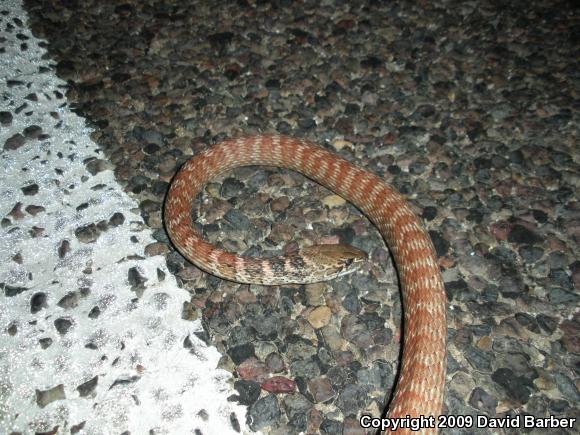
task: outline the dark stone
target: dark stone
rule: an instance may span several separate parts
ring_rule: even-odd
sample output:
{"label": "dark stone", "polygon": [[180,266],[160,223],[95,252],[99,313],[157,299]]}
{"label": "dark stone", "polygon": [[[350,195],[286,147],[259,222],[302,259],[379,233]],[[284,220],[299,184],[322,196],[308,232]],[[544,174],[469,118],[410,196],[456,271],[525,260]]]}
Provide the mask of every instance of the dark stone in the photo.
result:
{"label": "dark stone", "polygon": [[428,104],[423,104],[419,106],[418,106],[414,113],[418,115],[422,118],[429,118],[437,113],[437,110],[434,105]]}
{"label": "dark stone", "polygon": [[496,398],[488,393],[482,388],[476,387],[472,392],[468,401],[469,405],[484,412],[489,415],[495,415],[498,402]]}
{"label": "dark stone", "polygon": [[355,115],[359,113],[360,111],[360,107],[358,104],[352,103],[346,103],[344,111],[345,115]]}
{"label": "dark stone", "polygon": [[250,229],[251,223],[249,219],[243,212],[238,209],[231,209],[224,215],[224,219],[231,225],[232,229],[237,230],[246,231]]}
{"label": "dark stone", "polygon": [[550,401],[549,405],[549,409],[552,413],[556,413],[558,414],[566,412],[570,407],[570,405],[566,400],[560,399],[555,399]]}
{"label": "dark stone", "polygon": [[569,377],[562,373],[554,373],[554,379],[559,390],[565,398],[574,403],[580,403],[580,393],[573,380],[569,378]]}
{"label": "dark stone", "polygon": [[251,420],[250,427],[253,431],[258,431],[268,426],[276,423],[280,417],[280,411],[277,399],[274,394],[270,394],[255,402],[249,409],[248,414]]}
{"label": "dark stone", "polygon": [[564,270],[560,269],[551,269],[548,276],[553,282],[557,286],[561,287],[568,290],[572,290],[573,286],[569,276]]}
{"label": "dark stone", "polygon": [[80,397],[86,397],[93,393],[98,383],[98,376],[95,376],[90,380],[82,384],[77,387],[77,391],[79,392]]}
{"label": "dark stone", "polygon": [[414,161],[409,164],[409,173],[414,175],[418,175],[423,173],[426,169],[426,165],[423,163],[419,161]]}
{"label": "dark stone", "polygon": [[428,221],[432,221],[437,215],[437,208],[432,206],[428,206],[423,209],[421,216],[424,220]]}
{"label": "dark stone", "polygon": [[255,318],[248,322],[253,327],[257,334],[260,339],[272,341],[278,338],[278,329],[281,323],[280,316],[276,313],[272,313],[268,315],[259,315],[255,317]]}
{"label": "dark stone", "polygon": [[67,240],[63,240],[59,246],[58,249],[58,257],[62,259],[63,258],[71,251],[70,242]]}
{"label": "dark stone", "polygon": [[342,423],[336,420],[324,419],[321,424],[320,426],[320,430],[322,434],[334,435],[343,433],[342,430]]}
{"label": "dark stone", "polygon": [[229,177],[224,180],[220,189],[220,195],[225,198],[228,199],[239,195],[243,188],[244,188],[245,184],[237,179],[232,177]]}
{"label": "dark stone", "polygon": [[120,212],[116,212],[109,218],[108,224],[112,227],[116,227],[121,225],[124,223],[125,219],[124,215]]}
{"label": "dark stone", "polygon": [[493,155],[491,161],[492,167],[496,169],[502,169],[507,167],[508,165],[508,160],[503,157],[504,156],[497,155]]}
{"label": "dark stone", "polygon": [[335,228],[330,232],[334,235],[338,236],[340,241],[340,243],[348,244],[352,244],[355,236],[356,235],[354,229],[350,227],[346,227],[344,228]]}
{"label": "dark stone", "polygon": [[547,262],[551,269],[563,269],[567,268],[568,262],[567,256],[564,253],[555,251],[551,252],[548,256]]}
{"label": "dark stone", "polygon": [[580,296],[576,293],[574,291],[565,289],[558,287],[551,287],[548,291],[548,298],[551,303],[556,304],[576,304],[580,302]]}
{"label": "dark stone", "polygon": [[532,212],[534,217],[538,223],[546,223],[548,220],[548,216],[544,211],[536,209],[532,210]]}
{"label": "dark stone", "polygon": [[111,389],[112,389],[117,386],[122,385],[127,385],[132,384],[136,382],[140,379],[140,376],[124,376],[116,379],[112,384],[110,388]]}
{"label": "dark stone", "polygon": [[31,139],[36,139],[40,137],[38,136],[41,136],[43,132],[41,127],[37,125],[33,125],[26,127],[23,131],[25,137]]}
{"label": "dark stone", "polygon": [[51,338],[41,338],[43,339],[39,339],[39,343],[42,349],[46,349],[46,348],[50,347],[53,341]]}
{"label": "dark stone", "polygon": [[41,293],[38,293],[34,294],[30,300],[30,311],[33,315],[37,313],[44,308],[48,307],[48,304],[46,302],[47,298],[46,293],[39,292]]}
{"label": "dark stone", "polygon": [[223,32],[220,32],[208,35],[207,38],[211,45],[220,50],[222,50],[226,47],[233,41],[234,33],[227,31]]}
{"label": "dark stone", "polygon": [[482,323],[484,324],[479,324],[467,325],[463,328],[473,334],[474,336],[478,337],[487,336],[491,334],[492,332],[492,326],[489,324]]}
{"label": "dark stone", "polygon": [[540,333],[540,329],[537,321],[535,317],[527,313],[518,313],[514,315],[518,323],[525,327],[529,330],[535,333]]}
{"label": "dark stone", "polygon": [[350,291],[344,298],[342,302],[342,306],[348,311],[354,314],[358,314],[361,308],[360,302],[358,298],[358,292],[354,291]]}
{"label": "dark stone", "polygon": [[[224,73],[224,76],[230,81],[235,79],[240,75],[240,71],[237,69],[228,68]],[[231,116],[234,117],[236,116]]]}
{"label": "dark stone", "polygon": [[93,176],[108,169],[113,168],[110,162],[104,159],[90,158],[85,161],[85,166],[88,172]]}
{"label": "dark stone", "polygon": [[147,278],[143,277],[137,267],[131,267],[128,271],[128,280],[131,286],[131,289],[139,294],[142,294],[142,292],[145,288],[145,283],[147,282]]}
{"label": "dark stone", "polygon": [[523,376],[517,376],[510,368],[500,368],[493,373],[491,377],[492,380],[503,388],[511,399],[516,400],[518,403],[523,404],[527,403],[532,393],[537,390],[531,379],[529,379]]}
{"label": "dark stone", "polygon": [[504,246],[497,246],[486,254],[486,258],[490,259],[500,267],[503,271],[512,270],[516,269],[517,259],[515,252],[508,248]]}
{"label": "dark stone", "polygon": [[477,169],[489,169],[492,167],[492,163],[490,159],[483,157],[478,157],[473,160],[474,164]]}
{"label": "dark stone", "polygon": [[149,213],[155,212],[161,209],[162,207],[160,202],[148,199],[144,199],[146,200],[141,201],[139,205],[140,210],[144,213],[148,214]]}
{"label": "dark stone", "polygon": [[129,183],[132,187],[132,191],[135,193],[138,193],[144,190],[147,186],[149,181],[150,181],[148,177],[141,175],[135,175],[130,178]]}
{"label": "dark stone", "polygon": [[60,307],[65,309],[69,309],[74,308],[78,306],[79,297],[78,293],[74,292],[70,292],[62,298],[60,300],[57,304]]}
{"label": "dark stone", "polygon": [[268,79],[265,84],[265,87],[268,89],[280,89],[280,80],[278,79]]}
{"label": "dark stone", "polygon": [[12,123],[13,117],[11,113],[7,111],[0,111],[0,124],[4,126],[8,126]]}
{"label": "dark stone", "polygon": [[336,401],[336,406],[346,414],[349,414],[353,410],[364,409],[370,399],[368,396],[366,389],[361,386],[354,384],[347,384],[340,393]]}
{"label": "dark stone", "polygon": [[73,323],[70,319],[64,318],[59,318],[54,321],[54,323],[55,327],[59,333],[59,334],[64,335],[68,332],[71,327],[72,327]]}
{"label": "dark stone", "polygon": [[464,350],[465,357],[470,364],[476,369],[483,372],[490,373],[492,370],[492,366],[494,359],[493,353],[483,350],[473,346],[467,346]]}
{"label": "dark stone", "polygon": [[481,223],[483,219],[483,214],[480,209],[470,209],[468,214],[466,217],[467,221],[475,223]]}
{"label": "dark stone", "polygon": [[16,322],[12,322],[7,328],[6,330],[9,335],[12,336],[16,335],[18,331],[17,323]]}
{"label": "dark stone", "polygon": [[88,314],[88,317],[92,319],[94,319],[98,318],[101,312],[101,311],[98,306],[94,306]]}
{"label": "dark stone", "polygon": [[542,329],[548,333],[551,334],[555,331],[558,325],[558,319],[555,317],[550,316],[543,314],[538,314],[536,318],[539,326]]}
{"label": "dark stone", "polygon": [[319,376],[321,373],[320,368],[316,362],[311,359],[306,360],[302,359],[294,361],[290,364],[290,371],[293,376],[298,377],[303,377],[309,379]]}
{"label": "dark stone", "polygon": [[371,313],[363,313],[358,316],[359,320],[364,324],[369,331],[375,331],[384,328],[385,319],[379,316],[375,311]]}
{"label": "dark stone", "polygon": [[526,288],[520,276],[509,274],[507,270],[503,276],[499,279],[499,288],[502,295],[507,298],[514,299],[520,296],[525,289]]}
{"label": "dark stone", "polygon": [[239,394],[235,395],[228,399],[229,400],[235,401],[245,406],[250,406],[253,404],[259,399],[261,391],[260,384],[254,381],[246,380],[239,380],[234,383],[234,387]]}
{"label": "dark stone", "polygon": [[534,245],[542,242],[543,238],[537,234],[531,231],[527,228],[519,224],[515,224],[512,228],[508,236],[508,242],[513,243]]}
{"label": "dark stone", "polygon": [[239,422],[235,413],[233,412],[231,413],[230,414],[230,423],[235,432],[240,433],[241,433],[241,426]]}
{"label": "dark stone", "polygon": [[287,395],[284,402],[285,412],[289,420],[289,424],[295,428],[297,432],[302,432],[306,431],[306,415],[313,405],[305,396],[299,393]]}
{"label": "dark stone", "polygon": [[37,194],[39,190],[39,186],[36,184],[32,184],[22,188],[21,190],[25,196],[32,196]]}
{"label": "dark stone", "polygon": [[150,155],[157,153],[161,148],[158,144],[152,143],[148,143],[143,149],[144,153]]}
{"label": "dark stone", "polygon": [[455,281],[445,282],[444,285],[447,297],[450,300],[462,300],[466,297],[470,299],[472,298],[468,289],[467,283],[463,279],[459,278],[461,279]]}
{"label": "dark stone", "polygon": [[488,206],[489,211],[497,211],[501,210],[503,206],[503,202],[502,198],[497,195],[492,195],[489,199],[487,203],[487,208]]}
{"label": "dark stone", "polygon": [[75,229],[75,235],[81,243],[92,243],[96,241],[100,235],[100,231],[94,223],[92,223]]}
{"label": "dark stone", "polygon": [[401,173],[402,171],[402,170],[399,166],[395,165],[390,165],[387,169],[389,173],[393,175],[397,175]]}
{"label": "dark stone", "polygon": [[522,245],[518,251],[520,255],[524,260],[527,263],[533,264],[537,261],[543,256],[544,252],[543,248],[531,245]]}
{"label": "dark stone", "polygon": [[166,192],[167,192],[169,187],[169,183],[165,181],[159,180],[155,180],[152,184],[151,190],[153,194],[157,196],[158,197],[165,196]]}
{"label": "dark stone", "polygon": [[524,156],[521,150],[519,149],[510,152],[509,157],[508,157],[510,162],[516,164],[522,164],[524,160]]}
{"label": "dark stone", "polygon": [[194,332],[194,335],[203,342],[207,345],[208,345],[211,343],[211,339],[210,335],[208,331],[204,329],[205,330],[201,331]]}
{"label": "dark stone", "polygon": [[316,127],[316,123],[314,119],[309,117],[303,117],[298,120],[298,126],[303,130],[308,130],[313,128]]}
{"label": "dark stone", "polygon": [[444,256],[448,251],[450,247],[450,243],[442,236],[440,232],[431,230],[433,231],[428,231],[438,256]]}
{"label": "dark stone", "polygon": [[254,345],[250,343],[243,344],[231,347],[227,352],[230,357],[235,364],[238,365],[249,358],[255,356],[255,352]]}
{"label": "dark stone", "polygon": [[19,148],[24,145],[26,140],[24,136],[18,133],[12,136],[5,141],[4,146],[4,150],[15,150]]}
{"label": "dark stone", "polygon": [[374,69],[379,67],[383,65],[383,61],[377,57],[375,56],[368,56],[360,62],[361,67]]}
{"label": "dark stone", "polygon": [[13,286],[12,286],[2,283],[3,284],[4,292],[6,297],[13,297],[29,289],[25,287]]}
{"label": "dark stone", "polygon": [[132,131],[133,137],[142,143],[154,144],[160,147],[163,147],[165,140],[163,134],[157,131],[149,129],[145,129],[139,126],[135,126]]}

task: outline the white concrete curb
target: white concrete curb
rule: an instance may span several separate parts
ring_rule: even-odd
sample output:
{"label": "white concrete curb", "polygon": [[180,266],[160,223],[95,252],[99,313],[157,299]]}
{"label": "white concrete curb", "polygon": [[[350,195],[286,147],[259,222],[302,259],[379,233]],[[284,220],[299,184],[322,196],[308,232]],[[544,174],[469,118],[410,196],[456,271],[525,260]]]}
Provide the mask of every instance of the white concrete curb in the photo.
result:
{"label": "white concrete curb", "polygon": [[[236,433],[230,420],[237,420],[245,432],[245,408],[226,400],[234,392],[228,385],[229,373],[216,369],[220,355],[214,347],[208,347],[192,333],[201,329],[199,323],[181,320],[182,302],[189,300],[189,294],[177,286],[162,256],[145,258],[144,247],[154,241],[139,215],[133,212],[137,204],[123,192],[109,169],[90,175],[86,163],[104,158],[90,138],[83,119],[71,112],[62,94],[64,82],[56,77],[37,41],[26,27],[26,16],[19,0],[2,1],[0,23],[5,51],[0,53],[0,111],[10,112],[0,130],[0,216],[2,223],[0,230],[0,432],[45,432],[57,428],[57,433],[119,434],[127,430],[134,434],[154,433],[193,434],[197,428],[206,434]],[[193,347],[183,347],[187,336]]]}

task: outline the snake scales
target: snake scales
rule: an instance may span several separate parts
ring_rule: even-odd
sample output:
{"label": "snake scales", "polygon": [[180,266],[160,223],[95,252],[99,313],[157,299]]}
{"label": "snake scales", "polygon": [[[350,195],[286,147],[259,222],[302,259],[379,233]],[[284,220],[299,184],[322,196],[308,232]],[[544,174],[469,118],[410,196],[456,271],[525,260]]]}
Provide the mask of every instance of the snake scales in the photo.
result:
{"label": "snake scales", "polygon": [[[271,284],[298,281],[297,277],[309,274],[300,270],[301,258],[292,257],[270,260],[239,256],[216,247],[206,242],[194,228],[191,219],[191,211],[194,199],[207,181],[218,174],[239,166],[258,165],[285,167],[299,172],[328,188],[357,206],[379,230],[393,254],[400,278],[404,313],[404,330],[402,363],[395,393],[389,407],[388,418],[440,415],[442,405],[446,360],[446,300],[442,279],[430,238],[402,195],[376,175],[358,167],[339,156],[305,140],[275,135],[260,135],[227,140],[211,147],[196,155],[186,162],[173,179],[165,204],[165,222],[170,238],[179,251],[194,264],[210,273],[232,281]],[[336,276],[348,272],[350,267],[360,259],[361,250],[343,245],[337,247],[339,254],[334,255],[321,245],[327,260],[340,263],[330,275]],[[289,278],[287,268],[292,269],[300,269],[296,276]],[[435,433],[436,429],[424,429],[420,433]],[[306,276],[307,283],[318,279]],[[315,258],[314,263],[320,263],[320,258]],[[315,256],[318,252],[305,252]]]}

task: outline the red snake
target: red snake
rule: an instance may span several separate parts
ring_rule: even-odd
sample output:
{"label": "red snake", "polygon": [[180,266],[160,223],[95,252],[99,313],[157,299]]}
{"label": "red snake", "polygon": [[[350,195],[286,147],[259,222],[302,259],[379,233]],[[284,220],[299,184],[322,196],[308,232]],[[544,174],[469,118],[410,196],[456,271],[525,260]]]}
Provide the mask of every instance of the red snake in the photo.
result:
{"label": "red snake", "polygon": [[[172,242],[187,259],[205,271],[232,281],[272,284],[298,281],[284,278],[273,279],[262,276],[278,275],[286,267],[301,266],[300,258],[259,259],[241,256],[225,251],[206,242],[194,228],[191,219],[191,210],[196,196],[212,177],[236,167],[252,165],[276,166],[292,169],[319,183],[352,203],[361,210],[379,230],[392,252],[398,271],[402,294],[404,317],[403,356],[395,393],[387,415],[389,419],[411,417],[432,416],[436,419],[441,412],[446,368],[446,299],[442,278],[430,237],[402,195],[376,175],[360,168],[334,153],[325,150],[309,141],[276,135],[259,135],[226,140],[203,151],[186,162],[173,179],[165,202],[165,223]],[[340,264],[333,276],[347,273],[353,259],[346,261],[338,254]],[[338,251],[344,250],[358,262],[360,251],[346,245],[338,245]],[[396,433],[437,433],[435,426],[418,431],[402,429]]]}

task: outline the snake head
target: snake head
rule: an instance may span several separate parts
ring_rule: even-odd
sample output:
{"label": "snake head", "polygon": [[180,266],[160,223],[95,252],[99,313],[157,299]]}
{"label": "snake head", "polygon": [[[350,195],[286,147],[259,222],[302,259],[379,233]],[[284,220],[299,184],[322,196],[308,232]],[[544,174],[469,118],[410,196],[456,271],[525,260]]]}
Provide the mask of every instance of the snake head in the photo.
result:
{"label": "snake head", "polygon": [[300,253],[318,277],[318,281],[324,281],[352,273],[358,270],[368,258],[367,253],[359,249],[347,244],[320,244],[300,249]]}

